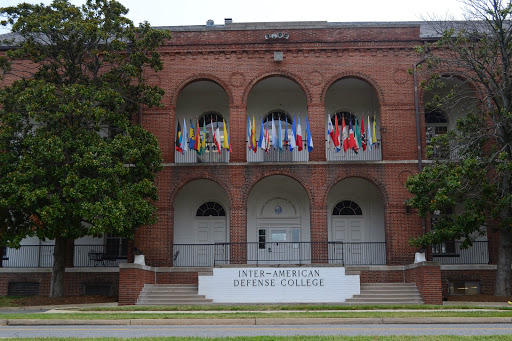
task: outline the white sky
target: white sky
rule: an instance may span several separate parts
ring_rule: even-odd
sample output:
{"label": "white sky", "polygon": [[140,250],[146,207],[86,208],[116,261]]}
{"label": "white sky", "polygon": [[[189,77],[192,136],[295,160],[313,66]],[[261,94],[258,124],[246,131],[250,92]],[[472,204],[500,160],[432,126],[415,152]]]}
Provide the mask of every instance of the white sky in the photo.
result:
{"label": "white sky", "polygon": [[[444,18],[449,15],[461,20],[461,3],[457,0],[322,0],[307,1],[303,0],[149,0],[120,0],[130,11],[127,16],[137,24],[145,20],[149,21],[152,26],[204,25],[208,19],[213,19],[216,24],[224,24],[224,18],[232,18],[234,22],[318,21],[338,22],[367,21],[420,21],[425,18],[433,15]],[[15,5],[24,1],[8,0],[0,0],[0,7]],[[52,1],[42,0],[36,1],[28,0],[29,3],[43,3],[48,4]],[[70,0],[74,4],[83,4],[84,0]]]}

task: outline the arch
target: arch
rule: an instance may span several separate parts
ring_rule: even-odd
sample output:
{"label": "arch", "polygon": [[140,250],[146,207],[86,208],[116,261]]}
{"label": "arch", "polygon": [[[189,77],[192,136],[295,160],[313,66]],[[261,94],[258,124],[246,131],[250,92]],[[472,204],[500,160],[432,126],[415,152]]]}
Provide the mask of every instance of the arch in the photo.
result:
{"label": "arch", "polygon": [[172,93],[171,100],[171,104],[170,102],[171,107],[176,108],[178,99],[180,95],[187,86],[193,83],[200,81],[209,81],[215,83],[221,87],[226,93],[228,98],[228,102],[230,106],[233,104],[233,96],[227,83],[223,80],[215,75],[203,73],[198,73],[187,78],[182,81],[177,85]]}
{"label": "arch", "polygon": [[263,120],[263,122],[270,121],[273,116],[275,121],[276,119],[276,115],[279,119],[280,118],[284,117],[286,123],[290,123],[291,125],[292,121],[291,117],[285,110],[275,109],[277,110],[272,110],[268,112],[266,117]]}
{"label": "arch", "polygon": [[370,175],[362,173],[356,169],[357,170],[348,170],[344,172],[339,174],[331,181],[327,185],[327,189],[323,193],[321,199],[323,203],[327,203],[327,199],[328,195],[337,184],[344,180],[351,178],[359,178],[367,181],[377,188],[384,202],[384,205],[387,206],[389,202],[389,195],[384,184],[376,178]]}
{"label": "arch", "polygon": [[309,202],[311,203],[313,198],[311,190],[302,179],[297,176],[292,172],[289,172],[285,169],[278,170],[272,171],[267,171],[264,173],[258,172],[257,176],[253,177],[249,186],[247,190],[244,194],[244,199],[246,203],[249,195],[253,190],[256,185],[263,179],[271,176],[280,175],[288,177],[298,182],[306,192],[308,197]]}
{"label": "arch", "polygon": [[248,98],[251,91],[255,85],[264,80],[275,77],[282,77],[290,80],[297,84],[304,93],[306,97],[307,107],[312,101],[312,95],[309,89],[304,81],[298,76],[292,73],[285,71],[279,70],[277,71],[272,71],[261,74],[253,78],[248,84],[244,91],[242,98],[242,103],[247,104]]}
{"label": "arch", "polygon": [[359,72],[345,72],[334,75],[328,81],[326,81],[324,87],[322,88],[320,102],[325,103],[327,91],[337,82],[344,79],[348,79],[352,78],[360,80],[370,85],[376,92],[379,105],[380,108],[385,104],[384,99],[385,98],[384,93],[382,89],[374,79],[370,76],[366,74]]}
{"label": "arch", "polygon": [[[172,190],[170,192],[169,197],[170,203],[174,203],[177,195],[184,187],[192,182],[199,180],[208,180],[213,182],[220,186],[228,195],[228,199],[231,197],[229,187],[218,179],[210,174],[212,172],[203,172],[205,173],[195,175],[191,175],[191,176],[184,179],[179,177],[174,177],[179,179],[178,183],[171,186]],[[231,198],[228,203],[231,204]],[[182,169],[185,170],[187,169]]]}

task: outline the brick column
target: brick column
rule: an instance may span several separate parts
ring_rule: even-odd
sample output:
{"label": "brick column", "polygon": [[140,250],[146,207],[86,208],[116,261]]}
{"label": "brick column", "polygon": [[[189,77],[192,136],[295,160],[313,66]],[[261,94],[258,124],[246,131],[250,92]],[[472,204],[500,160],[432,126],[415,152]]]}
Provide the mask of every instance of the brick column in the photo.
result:
{"label": "brick column", "polygon": [[[326,140],[325,120],[325,109],[324,105],[320,104],[308,104],[308,116],[314,147],[313,151],[309,155],[309,161],[326,161],[325,138]],[[305,122],[301,122],[303,125],[303,134],[306,139],[306,127]]]}
{"label": "brick column", "polygon": [[229,126],[229,136],[231,147],[230,158],[230,162],[246,162],[246,150],[247,122],[246,112],[245,108],[239,105],[231,105],[230,108],[230,112],[229,117],[230,121]]}
{"label": "brick column", "polygon": [[177,129],[177,125],[175,111],[176,113],[175,107],[169,107],[168,116],[169,114],[168,122],[169,138],[170,138],[168,150],[162,152],[162,156],[165,163],[174,163],[175,153],[176,133]]}
{"label": "brick column", "polygon": [[327,206],[324,204],[317,204],[315,205],[311,205],[311,227],[310,225],[311,233],[311,240],[312,244],[311,251],[312,263],[328,263],[328,239]]}
{"label": "brick column", "polygon": [[232,200],[232,204],[230,208],[230,241],[231,245],[230,254],[230,264],[247,264],[247,207],[246,202],[237,202],[236,199],[241,197],[240,191],[234,191],[234,197]]}

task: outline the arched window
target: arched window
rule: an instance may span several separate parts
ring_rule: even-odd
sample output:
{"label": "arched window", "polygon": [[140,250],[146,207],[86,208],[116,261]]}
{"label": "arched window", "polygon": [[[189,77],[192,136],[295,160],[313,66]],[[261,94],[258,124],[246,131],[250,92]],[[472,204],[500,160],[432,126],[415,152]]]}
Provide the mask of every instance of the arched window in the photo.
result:
{"label": "arched window", "polygon": [[362,215],[362,211],[359,205],[352,201],[347,200],[343,201],[340,201],[333,209],[332,215]]}
{"label": "arched window", "polygon": [[289,124],[293,123],[292,122],[291,116],[286,113],[286,112],[276,110],[278,111],[272,111],[267,114],[263,121],[264,123],[268,121],[269,122],[271,122],[273,117],[275,122],[277,122],[280,118],[281,122],[285,122]]}
{"label": "arched window", "polygon": [[[426,140],[427,145],[431,145],[431,142],[434,137],[442,135],[448,133],[448,122],[447,117],[443,111],[439,109],[425,111]],[[449,151],[441,146],[433,146],[434,157],[439,158],[445,158],[449,156]]]}
{"label": "arched window", "polygon": [[198,209],[196,213],[196,216],[200,216],[204,217],[211,216],[225,216],[225,212],[223,207],[219,204],[215,202],[204,202]]}
{"label": "arched window", "polygon": [[347,125],[349,124],[349,120],[353,120],[355,123],[356,117],[356,116],[350,112],[340,111],[341,112],[336,112],[334,116],[333,114],[331,117],[331,122],[333,125],[334,127],[335,123],[335,119],[337,116],[339,126],[341,126],[342,122],[342,118],[344,117]]}
{"label": "arched window", "polygon": [[220,113],[212,111],[211,112],[207,112],[200,116],[199,121],[199,126],[202,127],[206,123],[206,127],[211,129],[211,124],[213,121],[214,127],[216,124],[216,122],[219,122],[219,127],[221,126],[223,121],[223,117]]}

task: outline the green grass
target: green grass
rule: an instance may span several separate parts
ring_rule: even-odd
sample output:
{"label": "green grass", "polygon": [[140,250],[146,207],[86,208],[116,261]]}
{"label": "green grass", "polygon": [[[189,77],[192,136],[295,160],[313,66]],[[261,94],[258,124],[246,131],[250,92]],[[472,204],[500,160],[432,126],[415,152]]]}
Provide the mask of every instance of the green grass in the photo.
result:
{"label": "green grass", "polygon": [[68,313],[64,314],[60,313],[40,313],[18,314],[2,314],[1,319],[81,319],[85,320],[100,319],[104,320],[127,319],[247,319],[288,318],[385,318],[396,317],[400,318],[417,317],[508,317],[512,318],[512,311],[462,311],[384,311],[372,311],[354,312],[350,311],[328,312],[274,312],[270,313],[256,312],[224,313],[116,313]]}
{"label": "green grass", "polygon": [[[371,341],[375,340],[382,341],[486,341],[503,340],[505,341],[512,340],[512,335],[467,336],[462,336],[442,335],[440,336],[288,336],[284,337],[278,336],[235,337],[215,338],[183,337],[156,337],[134,338],[123,338],[122,340],[130,340],[155,341],[168,340],[175,341],[179,340],[192,341],[211,341],[215,340],[230,341],[357,341]],[[108,341],[121,340],[117,338],[40,338],[40,340],[51,341],[68,341],[85,340]],[[21,340],[12,338],[7,340]]]}
{"label": "green grass", "polygon": [[20,306],[16,304],[16,300],[24,298],[26,296],[1,296],[0,299],[0,307],[13,307]]}
{"label": "green grass", "polygon": [[[489,309],[488,307],[476,306],[454,306],[432,305],[328,305],[294,304],[292,305],[184,305],[152,306],[130,306],[108,307],[96,307],[80,308],[79,311],[292,311],[290,310],[305,311],[338,310],[340,311],[363,310],[394,310],[398,309],[413,310],[432,310],[455,309],[459,310],[470,309]],[[512,306],[507,307],[492,307],[492,309],[499,310],[512,310]]]}

